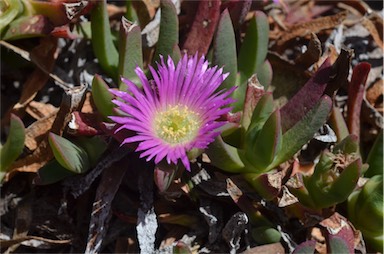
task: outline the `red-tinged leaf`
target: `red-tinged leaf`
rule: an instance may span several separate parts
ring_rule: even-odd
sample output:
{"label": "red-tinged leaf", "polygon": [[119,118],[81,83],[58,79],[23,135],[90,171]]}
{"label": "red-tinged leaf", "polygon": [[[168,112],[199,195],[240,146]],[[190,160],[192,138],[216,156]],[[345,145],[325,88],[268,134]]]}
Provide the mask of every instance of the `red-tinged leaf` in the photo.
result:
{"label": "red-tinged leaf", "polygon": [[165,163],[161,163],[157,165],[156,164],[154,171],[154,181],[160,192],[165,192],[168,188],[174,179],[176,171],[177,171],[177,166],[175,165],[170,165]]}
{"label": "red-tinged leaf", "polygon": [[224,80],[219,89],[225,88],[228,89],[234,86],[236,82],[237,68],[237,60],[236,45],[235,36],[230,16],[229,15],[228,10],[224,10],[224,11],[221,15],[214,40],[213,55],[213,64],[219,66],[219,67],[223,66],[223,73],[229,73],[229,76]]}
{"label": "red-tinged leaf", "polygon": [[114,110],[115,106],[112,102],[113,96],[109,91],[109,87],[108,86],[100,76],[96,74],[93,79],[92,84],[92,97],[95,104],[98,110],[105,120],[109,120],[108,116],[114,115]]}
{"label": "red-tinged leaf", "polygon": [[292,254],[313,254],[315,251],[316,242],[315,240],[311,240],[302,243],[296,247]]}
{"label": "red-tinged leaf", "polygon": [[[141,32],[140,27],[136,24],[130,24],[128,20],[122,17],[120,29],[119,42],[119,57],[118,74],[123,77],[132,81],[138,86],[140,87],[141,83],[137,76],[135,72],[135,68],[138,67],[143,68],[143,60],[142,47]],[[127,87],[120,79],[119,89],[126,91]]]}
{"label": "red-tinged leaf", "polygon": [[[9,167],[19,156],[22,152],[24,147],[25,137],[25,130],[24,125],[20,118],[13,114],[11,114],[10,118],[10,129],[8,137],[6,143],[0,149],[0,172],[6,172]],[[1,182],[2,177],[0,177]]]}
{"label": "red-tinged leaf", "polygon": [[5,40],[14,40],[35,37],[40,37],[48,34],[52,31],[53,27],[49,20],[44,16],[40,15],[36,15],[31,17],[22,17],[12,22],[9,26],[2,39]]}
{"label": "red-tinged leaf", "polygon": [[62,1],[47,1],[33,0],[29,0],[28,2],[33,8],[36,13],[42,15],[46,17],[52,22],[54,26],[60,26],[65,24],[69,22],[70,21],[67,16],[65,8],[65,6]]}
{"label": "red-tinged leaf", "polygon": [[299,151],[303,145],[307,143],[313,136],[316,132],[326,121],[329,113],[332,107],[332,100],[328,96],[324,95],[316,105],[298,122],[291,128],[283,134],[282,141],[282,148],[279,152],[276,159],[270,167],[276,166],[292,157],[295,153]]}
{"label": "red-tinged leaf", "polygon": [[204,1],[200,1],[195,18],[191,27],[186,37],[186,39],[182,48],[187,51],[188,55],[194,55],[197,51],[200,56],[202,55],[206,55],[208,51],[210,45],[218,22],[220,17],[220,10],[221,0],[206,0]]}
{"label": "red-tinged leaf", "polygon": [[88,170],[90,166],[88,156],[85,150],[66,139],[53,133],[50,133],[48,139],[51,148],[54,155],[56,159],[60,164],[60,165],[69,170],[75,173],[82,173]]}
{"label": "red-tinged leaf", "polygon": [[84,113],[77,111],[76,111],[71,114],[71,120],[69,124],[68,125],[68,133],[78,136],[93,136],[102,133],[100,127],[99,127],[101,120],[100,120],[98,115],[89,113]]}
{"label": "red-tinged leaf", "polygon": [[74,33],[70,30],[69,25],[64,25],[62,26],[56,27],[52,30],[50,34],[55,37],[69,39],[73,40],[78,38],[80,37],[78,34]]}
{"label": "red-tinged leaf", "polygon": [[350,83],[348,89],[348,103],[347,101],[348,106],[347,125],[350,132],[360,138],[360,117],[361,107],[364,95],[366,81],[371,68],[370,64],[366,62],[362,62],[364,63],[360,63],[354,67]]}
{"label": "red-tinged leaf", "polygon": [[172,1],[168,0],[162,0],[160,6],[161,10],[161,14],[159,36],[158,41],[156,45],[156,52],[153,60],[158,62],[160,54],[165,57],[172,54],[174,45],[178,44],[179,40],[179,23],[177,14],[176,9]]}
{"label": "red-tinged leaf", "polygon": [[314,75],[285,105],[281,108],[282,126],[283,133],[287,132],[287,131],[304,117],[319,101],[324,92],[328,82],[330,80],[330,76],[332,68],[330,64],[330,59],[328,58]]}

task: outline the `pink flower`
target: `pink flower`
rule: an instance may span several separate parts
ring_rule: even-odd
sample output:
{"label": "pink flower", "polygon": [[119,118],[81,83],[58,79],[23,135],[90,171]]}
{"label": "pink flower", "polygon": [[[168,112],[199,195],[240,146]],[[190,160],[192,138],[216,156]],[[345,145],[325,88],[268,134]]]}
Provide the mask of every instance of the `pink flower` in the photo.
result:
{"label": "pink flower", "polygon": [[176,164],[179,158],[187,169],[190,170],[190,163],[186,152],[194,148],[205,149],[220,133],[217,129],[224,125],[225,121],[219,121],[220,117],[232,109],[228,106],[235,101],[229,97],[236,87],[226,90],[217,90],[222,82],[230,74],[223,74],[221,69],[217,70],[217,66],[210,68],[204,57],[198,59],[197,54],[193,57],[189,58],[185,55],[176,66],[169,56],[166,64],[162,56],[157,71],[150,66],[150,71],[154,79],[149,81],[139,66],[135,70],[142,84],[142,90],[129,80],[122,79],[128,87],[128,92],[110,90],[118,99],[113,100],[120,110],[126,113],[126,116],[109,116],[112,120],[121,125],[115,132],[126,129],[136,132],[136,135],[125,138],[121,144],[139,142],[136,151],[141,153],[140,157],[147,157],[147,161],[153,159],[156,164],[165,158],[169,164]]}

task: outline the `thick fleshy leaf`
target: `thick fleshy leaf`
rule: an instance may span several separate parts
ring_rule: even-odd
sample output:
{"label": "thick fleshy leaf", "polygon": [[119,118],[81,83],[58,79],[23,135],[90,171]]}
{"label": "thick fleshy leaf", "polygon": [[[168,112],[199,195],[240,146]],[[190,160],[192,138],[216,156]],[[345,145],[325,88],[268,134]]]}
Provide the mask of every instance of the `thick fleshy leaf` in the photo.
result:
{"label": "thick fleshy leaf", "polygon": [[117,50],[113,43],[107,8],[106,0],[96,1],[91,13],[91,19],[92,41],[93,50],[98,60],[100,65],[107,74],[112,78],[117,79],[117,70],[119,59],[119,55]]}
{"label": "thick fleshy leaf", "polygon": [[271,200],[277,197],[281,190],[282,179],[282,175],[279,171],[278,173],[274,173],[256,174],[248,173],[250,174],[245,174],[243,175],[244,177],[248,182],[257,192],[261,197],[267,200]]}
{"label": "thick fleshy leaf", "polygon": [[274,109],[272,94],[268,93],[266,93],[259,99],[255,108],[253,111],[251,121],[247,130],[246,138],[246,143],[248,139],[249,140],[253,143],[253,139],[257,137],[256,136],[257,132],[260,131],[263,126],[272,113]]}
{"label": "thick fleshy leaf", "polygon": [[283,133],[287,132],[288,130],[298,122],[311,110],[318,104],[326,88],[327,83],[330,79],[330,75],[332,69],[329,57],[321,66],[317,72],[306,83],[281,109],[282,125]]}
{"label": "thick fleshy leaf", "polygon": [[323,96],[318,103],[314,106],[312,110],[307,113],[304,117],[291,128],[286,132],[282,135],[282,147],[273,163],[270,167],[271,168],[278,165],[283,162],[291,158],[294,154],[300,150],[302,146],[310,140],[318,129],[326,122],[328,115],[332,107],[332,100],[327,96]]}
{"label": "thick fleshy leaf", "polygon": [[333,182],[331,188],[329,189],[329,193],[332,197],[333,201],[336,203],[340,203],[346,200],[355,188],[357,184],[359,178],[361,174],[362,164],[361,159],[358,159],[353,162],[349,164]]}
{"label": "thick fleshy leaf", "polygon": [[220,17],[220,10],[221,0],[212,0],[208,1],[199,1],[197,9],[192,25],[190,27],[183,46],[182,47],[183,50],[186,50],[189,55],[193,55],[198,52],[199,56],[206,55],[211,44],[212,39],[218,22]]}
{"label": "thick fleshy leaf", "polygon": [[160,5],[161,11],[160,29],[158,41],[156,47],[156,51],[154,59],[155,61],[159,61],[159,55],[167,56],[172,54],[174,45],[179,43],[179,35],[178,37],[179,30],[179,24],[176,9],[172,1],[168,0],[162,0]]}
{"label": "thick fleshy leaf", "polygon": [[383,130],[381,130],[381,131],[375,141],[375,142],[370,151],[366,162],[370,165],[367,171],[364,175],[364,176],[369,177],[371,177],[375,175],[383,175],[384,166],[383,165]]}
{"label": "thick fleshy leaf", "polygon": [[272,81],[273,75],[273,70],[271,65],[269,61],[267,60],[265,60],[258,70],[257,74],[259,81],[264,87],[267,90]]}
{"label": "thick fleshy leaf", "polygon": [[217,167],[225,171],[229,172],[238,173],[243,171],[244,165],[238,153],[240,151],[234,147],[227,144],[222,140],[221,136],[218,136],[215,141],[211,143],[206,151],[207,154],[210,159],[212,164]]}
{"label": "thick fleshy leaf", "polygon": [[261,227],[259,227],[252,229],[251,233],[253,238],[257,243],[261,245],[266,244],[275,243],[280,241],[281,237],[281,235],[279,231],[271,227],[263,226]]}
{"label": "thick fleshy leaf", "polygon": [[50,145],[53,153],[57,161],[65,168],[73,172],[78,173],[82,173],[88,170],[90,166],[88,156],[85,150],[66,139],[53,133],[50,133],[48,139]]}
{"label": "thick fleshy leaf", "polygon": [[292,254],[314,254],[315,252],[316,241],[314,240],[310,240],[305,242],[304,242],[297,246],[293,252]]}
{"label": "thick fleshy leaf", "polygon": [[99,160],[101,156],[105,151],[107,148],[107,144],[103,138],[99,136],[95,136],[90,138],[86,137],[79,137],[76,141],[86,152],[87,153],[90,164],[91,167],[95,166]]}
{"label": "thick fleshy leaf", "polygon": [[329,244],[330,253],[334,254],[343,253],[351,253],[348,244],[345,240],[340,237],[336,236],[329,236],[328,244]]}
{"label": "thick fleshy leaf", "polygon": [[181,52],[179,47],[178,44],[175,44],[173,48],[172,54],[171,57],[173,60],[175,64],[176,66],[177,64],[181,58]]}
{"label": "thick fleshy leaf", "polygon": [[275,158],[280,149],[282,144],[281,139],[282,133],[281,128],[280,113],[278,109],[268,118],[253,144],[247,149],[246,154],[248,161],[256,168],[262,172],[271,168],[269,166]]}
{"label": "thick fleshy leaf", "polygon": [[237,72],[237,60],[236,45],[235,36],[230,16],[226,8],[221,15],[214,40],[213,55],[213,64],[219,66],[223,66],[223,73],[229,73],[229,75],[221,85],[219,89],[224,88],[228,89],[235,85]]}
{"label": "thick fleshy leaf", "polygon": [[245,98],[244,104],[243,113],[241,121],[241,124],[244,129],[247,130],[251,122],[252,116],[255,108],[260,100],[266,92],[264,88],[260,83],[256,74],[255,74],[251,76],[251,77],[248,81]]}
{"label": "thick fleshy leaf", "polygon": [[114,115],[114,109],[115,105],[112,103],[113,95],[108,91],[109,87],[108,86],[100,76],[96,74],[93,79],[92,84],[92,97],[95,104],[97,108],[100,113],[105,119],[106,120],[108,120],[108,116]]}
{"label": "thick fleshy leaf", "polygon": [[370,64],[366,62],[362,62],[355,66],[353,70],[352,76],[348,88],[348,100],[347,102],[348,106],[347,125],[350,132],[360,138],[360,117],[361,107],[364,95],[365,89],[365,85],[371,68]]}
{"label": "thick fleshy leaf", "polygon": [[349,134],[349,132],[344,118],[341,112],[339,107],[336,107],[334,104],[330,117],[329,122],[337,137],[337,140],[341,140],[348,136]]}
{"label": "thick fleshy leaf", "polygon": [[58,181],[62,180],[67,177],[76,174],[62,166],[58,161],[54,159],[38,170],[38,175],[39,176],[34,179],[34,183],[38,185],[46,185],[58,182]]}
{"label": "thick fleshy leaf", "polygon": [[256,12],[255,16],[251,19],[242,45],[240,49],[238,61],[238,68],[240,72],[244,74],[247,80],[253,73],[255,73],[265,60],[267,53],[268,49],[269,27],[268,18],[263,12],[257,11]]}
{"label": "thick fleshy leaf", "polygon": [[176,165],[169,165],[165,163],[161,163],[157,165],[156,164],[154,171],[154,181],[160,192],[165,192],[168,188],[174,179],[175,175],[176,175],[177,167]]}
{"label": "thick fleshy leaf", "polygon": [[0,34],[2,33],[6,26],[10,23],[16,18],[18,14],[20,14],[23,10],[22,2],[19,0],[5,0],[1,6],[2,12],[0,16]]}
{"label": "thick fleshy leaf", "polygon": [[[118,75],[130,80],[136,84],[137,86],[141,86],[141,83],[138,78],[135,72],[135,68],[138,67],[143,68],[143,62],[141,32],[140,27],[136,24],[130,24],[128,20],[122,17],[120,29],[119,42],[119,56]],[[126,91],[127,87],[120,79],[119,82],[119,89]]]}
{"label": "thick fleshy leaf", "polygon": [[356,153],[358,150],[359,143],[358,141],[358,137],[355,135],[351,135],[353,134],[349,135],[338,143],[339,144],[336,144],[333,150],[333,153],[338,153],[349,154]]}
{"label": "thick fleshy leaf", "polygon": [[[377,175],[370,178],[367,182],[363,187],[360,192],[357,198],[355,207],[353,207],[356,217],[357,218],[352,218],[357,227],[366,230],[364,231],[369,231],[378,235],[383,234],[383,222],[384,212],[382,208],[383,206],[383,175]],[[366,215],[369,214],[369,216]]]}
{"label": "thick fleshy leaf", "polygon": [[35,37],[39,37],[44,36],[50,33],[53,29],[53,27],[49,20],[45,16],[41,15],[36,15],[31,17],[22,17],[18,19],[13,21],[9,26],[9,27],[5,33],[3,39],[6,40],[14,40]]}
{"label": "thick fleshy leaf", "polygon": [[25,130],[24,125],[20,118],[13,114],[11,114],[10,123],[10,131],[5,144],[0,149],[0,172],[6,172],[9,167],[19,156],[22,152],[24,147],[25,135]]}
{"label": "thick fleshy leaf", "polygon": [[250,22],[242,45],[241,46],[238,59],[238,70],[240,73],[237,80],[238,87],[234,94],[234,98],[237,100],[234,104],[234,112],[241,110],[243,106],[246,87],[246,80],[251,77],[252,74],[257,73],[260,67],[264,62],[268,51],[269,25],[267,17],[265,14],[259,11],[256,11],[255,17],[252,18]]}

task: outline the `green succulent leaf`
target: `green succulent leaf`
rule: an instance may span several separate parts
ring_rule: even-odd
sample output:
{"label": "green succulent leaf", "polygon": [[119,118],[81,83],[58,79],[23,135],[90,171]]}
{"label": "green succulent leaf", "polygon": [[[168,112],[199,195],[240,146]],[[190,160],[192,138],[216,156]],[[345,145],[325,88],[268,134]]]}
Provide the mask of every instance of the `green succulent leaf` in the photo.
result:
{"label": "green succulent leaf", "polygon": [[64,179],[65,178],[75,174],[74,172],[70,171],[62,166],[56,159],[54,159],[38,170],[38,175],[39,176],[34,179],[34,183],[40,185],[45,185],[52,184]]}
{"label": "green succulent leaf", "polygon": [[245,75],[247,80],[253,73],[257,72],[258,68],[264,63],[268,50],[269,28],[268,18],[264,13],[260,11],[256,11],[255,16],[250,20],[248,29],[247,29],[245,37],[240,49],[238,61],[238,67],[239,71]]}
{"label": "green succulent leaf", "polygon": [[328,242],[330,250],[330,253],[336,254],[341,253],[350,253],[350,248],[348,247],[348,243],[343,239],[341,237],[335,236],[330,236]]}
{"label": "green succulent leaf", "polygon": [[268,93],[262,96],[258,102],[252,114],[251,120],[248,129],[246,133],[246,143],[248,140],[252,143],[248,145],[252,145],[252,144],[257,136],[258,133],[262,128],[265,123],[272,113],[274,109],[273,99],[272,94]]}
{"label": "green succulent leaf", "polygon": [[51,147],[53,153],[56,159],[60,164],[60,165],[69,170],[75,173],[82,173],[87,171],[90,167],[89,159],[87,154],[85,150],[79,146],[76,145],[70,141],[64,138],[53,133],[49,133],[48,141]]}
{"label": "green succulent leaf", "polygon": [[46,17],[42,15],[34,15],[36,16],[21,17],[15,20],[9,25],[9,29],[5,33],[3,39],[6,40],[11,40],[24,39],[34,37],[40,37],[44,36],[48,34],[52,31],[53,27],[52,25]]}
{"label": "green succulent leaf", "polygon": [[108,116],[114,115],[114,110],[115,106],[112,102],[113,96],[109,91],[109,87],[108,86],[100,76],[96,74],[93,79],[92,84],[92,97],[95,104],[97,108],[100,113],[105,119],[109,121]]}
{"label": "green succulent leaf", "polygon": [[225,171],[230,172],[237,173],[241,172],[244,168],[244,164],[241,159],[239,155],[239,150],[234,147],[227,144],[222,140],[221,136],[218,136],[215,141],[211,143],[206,151],[207,154],[210,159],[212,164],[217,167]]}
{"label": "green succulent leaf", "polygon": [[78,137],[76,143],[83,148],[86,152],[88,156],[90,164],[91,167],[95,166],[99,160],[101,156],[105,151],[107,148],[107,144],[102,137],[98,136],[93,136],[95,137]]}
{"label": "green succulent leaf", "polygon": [[219,66],[223,66],[223,73],[229,73],[229,76],[224,81],[221,85],[219,89],[226,88],[226,89],[230,88],[234,86],[236,82],[237,66],[236,43],[235,36],[232,23],[231,18],[227,9],[226,8],[221,15],[214,40],[213,55],[213,64]]}
{"label": "green succulent leaf", "polygon": [[24,147],[25,137],[25,128],[23,123],[20,118],[13,114],[11,114],[10,121],[10,131],[6,143],[0,149],[0,171],[5,173],[12,163],[19,157],[22,152]]}
{"label": "green succulent leaf", "polygon": [[257,11],[255,15],[250,21],[244,40],[242,44],[239,52],[238,63],[238,70],[240,73],[236,81],[238,87],[232,96],[237,100],[234,104],[234,112],[241,110],[243,106],[246,87],[247,80],[253,75],[251,74],[258,73],[261,66],[264,62],[268,51],[269,25],[267,16],[263,12]]}
{"label": "green succulent leaf", "polygon": [[0,8],[2,12],[0,16],[0,35],[9,23],[10,24],[23,10],[23,6],[21,1],[19,0],[4,0],[4,1],[0,3]]}
{"label": "green succulent leaf", "polygon": [[264,125],[253,144],[246,150],[246,155],[249,162],[256,168],[262,172],[264,172],[271,168],[268,166],[270,166],[276,155],[279,151],[281,147],[282,142],[281,141],[282,134],[280,116],[280,112],[281,111],[277,110],[273,113],[272,113]]}
{"label": "green succulent leaf", "polygon": [[269,244],[279,242],[281,238],[281,235],[279,231],[271,227],[265,226],[261,226],[263,227],[259,227],[252,229],[252,236],[255,241],[259,244],[261,245],[265,244]]}
{"label": "green succulent leaf", "polygon": [[327,96],[323,96],[320,100],[302,119],[286,132],[282,135],[282,147],[273,163],[274,164],[269,167],[272,168],[291,158],[294,154],[300,150],[302,146],[308,142],[313,136],[318,129],[326,122],[327,118],[332,106],[332,100]]}
{"label": "green succulent leaf", "polygon": [[265,60],[263,64],[259,67],[257,74],[260,84],[264,86],[264,87],[266,91],[272,81],[273,76],[273,72],[272,67],[269,61],[267,60]]}
{"label": "green succulent leaf", "polygon": [[384,166],[383,165],[383,130],[381,130],[381,131],[375,141],[375,142],[370,151],[367,160],[368,165],[369,163],[369,167],[367,171],[364,175],[367,177],[371,177],[375,175],[383,175]]}
{"label": "green succulent leaf", "polygon": [[107,74],[111,77],[115,79],[117,78],[117,71],[119,60],[119,54],[113,42],[112,34],[110,28],[109,18],[107,12],[107,7],[106,0],[101,1],[96,1],[94,7],[91,12],[91,21],[92,41],[93,51],[99,61],[100,65]]}
{"label": "green succulent leaf", "polygon": [[[123,77],[132,81],[140,88],[141,84],[135,72],[135,68],[138,67],[143,68],[143,62],[141,32],[140,27],[135,23],[130,25],[129,21],[122,17],[119,39],[119,55],[118,74]],[[126,91],[127,87],[120,79],[119,82],[119,89]]]}
{"label": "green succulent leaf", "polygon": [[358,150],[359,143],[358,142],[358,138],[356,135],[350,134],[352,135],[349,135],[338,143],[339,144],[336,144],[333,150],[333,153],[338,153],[349,154],[356,153]]}
{"label": "green succulent leaf", "polygon": [[162,0],[160,5],[161,11],[160,29],[158,41],[156,47],[156,51],[154,59],[156,61],[160,60],[159,59],[160,54],[165,57],[172,54],[174,45],[177,45],[179,41],[178,35],[179,31],[179,24],[176,9],[172,1],[168,0]]}

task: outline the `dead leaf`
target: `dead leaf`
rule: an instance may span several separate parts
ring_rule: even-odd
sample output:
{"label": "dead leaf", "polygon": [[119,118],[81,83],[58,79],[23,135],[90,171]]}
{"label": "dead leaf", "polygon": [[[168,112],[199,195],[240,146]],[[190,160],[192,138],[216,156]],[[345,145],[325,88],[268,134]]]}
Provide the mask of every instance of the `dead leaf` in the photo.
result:
{"label": "dead leaf", "polygon": [[348,13],[345,12],[341,12],[331,16],[321,17],[310,21],[304,22],[290,26],[287,31],[282,32],[280,37],[277,41],[277,46],[280,46],[292,39],[298,37],[303,37],[311,33],[317,33],[323,30],[333,28],[338,25],[342,23],[345,19]]}
{"label": "dead leaf", "polygon": [[322,53],[321,44],[320,40],[317,38],[316,34],[312,33],[311,34],[311,38],[307,49],[303,54],[299,56],[295,59],[295,63],[302,66],[305,70],[306,69],[319,60]]}
{"label": "dead leaf", "polygon": [[42,103],[40,102],[32,101],[27,105],[26,110],[26,112],[31,116],[37,120],[40,120],[49,116],[57,112],[58,109],[51,104]]}
{"label": "dead leaf", "polygon": [[47,133],[49,132],[52,127],[52,125],[56,117],[58,110],[57,108],[56,110],[49,115],[44,118],[42,118],[38,120],[29,126],[26,130],[25,146],[31,151],[34,151],[42,141]]}
{"label": "dead leaf", "polygon": [[282,254],[286,253],[286,252],[282,244],[280,243],[275,243],[271,244],[268,244],[255,247],[248,249],[243,252],[243,254],[272,254],[270,253],[278,254]]}

